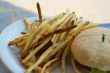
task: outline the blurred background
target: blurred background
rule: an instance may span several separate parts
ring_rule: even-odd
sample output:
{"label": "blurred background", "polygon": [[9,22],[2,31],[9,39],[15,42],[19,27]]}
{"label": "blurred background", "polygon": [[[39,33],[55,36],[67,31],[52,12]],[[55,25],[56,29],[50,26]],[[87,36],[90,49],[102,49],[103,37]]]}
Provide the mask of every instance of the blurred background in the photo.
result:
{"label": "blurred background", "polygon": [[[76,12],[77,16],[80,17],[80,16],[84,18],[84,20],[88,20],[92,22],[99,23],[110,23],[110,0],[0,0],[0,32],[7,26],[13,22],[18,21],[16,20],[23,19],[25,17],[32,17],[37,15],[36,2],[39,2],[41,6],[43,15],[49,16],[53,16],[56,15],[56,14],[66,10],[68,8],[69,8],[75,12]],[[8,71],[6,67],[2,64],[1,60],[0,63],[0,73],[12,73]]]}

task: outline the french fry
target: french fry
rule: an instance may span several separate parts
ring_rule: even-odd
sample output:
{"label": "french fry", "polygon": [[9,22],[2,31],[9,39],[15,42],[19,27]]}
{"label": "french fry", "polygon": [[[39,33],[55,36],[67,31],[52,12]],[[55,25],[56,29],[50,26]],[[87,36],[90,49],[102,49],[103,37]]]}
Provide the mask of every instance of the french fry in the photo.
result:
{"label": "french fry", "polygon": [[52,39],[53,40],[51,40],[53,44],[57,43],[60,36],[60,34],[55,34]]}
{"label": "french fry", "polygon": [[67,45],[62,56],[62,61],[61,59],[62,63],[61,61],[62,65],[61,63],[61,69],[62,73],[66,73],[65,69],[66,71],[65,61],[70,48],[70,46],[72,42],[71,40]]}
{"label": "french fry", "polygon": [[99,24],[92,24],[87,26],[83,29],[82,30],[82,31],[85,30],[93,28],[97,26]]}
{"label": "french fry", "polygon": [[[29,47],[33,45],[31,43],[34,39],[35,35],[39,33],[42,28],[43,27],[44,27],[51,21],[55,20],[57,17],[65,15],[63,14],[64,13],[60,14],[54,17],[43,22],[35,31],[34,33],[33,31],[33,35],[32,33],[26,44],[21,54],[21,58],[23,59],[24,58],[28,55],[28,50],[31,48]],[[31,45],[30,46],[30,44],[31,44]]]}
{"label": "french fry", "polygon": [[38,41],[49,28],[48,27],[50,26],[46,25],[47,26],[43,27],[43,29],[37,34],[35,39],[32,43],[32,45],[35,45],[36,44],[37,46],[38,42]]}
{"label": "french fry", "polygon": [[43,27],[48,24],[48,23],[57,19],[58,18],[63,16],[64,14],[65,13],[61,13],[52,18],[48,18],[50,19],[44,21],[38,28],[36,31],[37,34],[42,28]]}
{"label": "french fry", "polygon": [[18,47],[22,47],[25,46],[26,42],[27,41],[21,41],[23,42],[16,43],[17,48]]}
{"label": "french fry", "polygon": [[[25,66],[30,67],[34,64],[30,62],[28,62],[24,64]],[[43,69],[39,66],[38,65],[35,69],[36,71],[41,72],[42,70]]]}
{"label": "french fry", "polygon": [[[55,34],[62,33],[70,30],[76,27],[77,27],[77,25],[73,25],[71,26],[59,29],[57,29],[54,31],[44,35],[44,37],[45,37]],[[54,40],[56,36],[54,36],[53,38]]]}
{"label": "french fry", "polygon": [[55,57],[56,58],[57,57],[61,57],[63,52],[64,52],[64,49],[62,49],[58,51]]}
{"label": "french fry", "polygon": [[79,20],[76,16],[75,13],[70,11],[71,10],[67,10],[65,13],[63,12],[51,18],[49,18],[45,20],[43,20],[41,11],[39,3],[37,3],[38,14],[39,16],[39,20],[32,23],[26,18],[24,20],[25,26],[27,27],[28,31],[26,32],[22,32],[22,36],[19,37],[14,40],[9,42],[9,46],[13,45],[17,45],[15,46],[22,48],[21,51],[21,63],[26,66],[27,66],[25,73],[32,73],[30,72],[37,73],[49,73],[57,66],[61,63],[61,69],[62,73],[66,73],[65,68],[66,70],[65,62],[70,49],[70,46],[75,37],[82,31],[85,30],[95,27],[96,25],[87,26],[89,23],[89,21],[85,22],[83,25],[79,25]]}
{"label": "french fry", "polygon": [[[43,20],[42,18],[42,22],[46,20],[48,20],[48,18],[44,18]],[[35,20],[35,22],[39,22],[39,20]]]}
{"label": "french fry", "polygon": [[68,37],[64,42],[60,43],[58,47],[57,47],[51,52],[53,53],[49,53],[51,54],[47,57],[47,59],[56,54],[59,50],[63,49],[70,40],[73,40],[73,37]]}
{"label": "french fry", "polygon": [[51,40],[51,37],[50,37],[47,39],[40,45],[31,52],[23,61],[22,59],[22,63],[25,63],[26,62],[33,56],[45,45]]}
{"label": "french fry", "polygon": [[28,55],[29,51],[31,45],[30,45],[33,40],[34,40],[35,36],[31,35],[26,44],[22,52],[21,53],[21,58],[23,59]]}
{"label": "french fry", "polygon": [[56,44],[52,46],[45,51],[40,57],[35,64],[34,64],[29,68],[27,69],[25,73],[29,73],[37,66],[43,62],[46,58],[52,51],[56,46],[59,46]]}
{"label": "french fry", "polygon": [[29,60],[33,63],[35,63],[36,59],[35,55]]}
{"label": "french fry", "polygon": [[82,29],[90,23],[88,20],[87,22],[86,22],[82,25],[79,26],[76,30],[72,30],[69,34],[72,36],[76,36]]}
{"label": "french fry", "polygon": [[41,44],[46,40],[44,39],[39,40],[41,41],[37,41],[37,44],[33,43],[35,44],[32,44],[32,49],[36,48],[36,47]]}
{"label": "french fry", "polygon": [[55,62],[55,63],[48,67],[46,71],[50,72],[62,62],[59,60]]}
{"label": "french fry", "polygon": [[71,59],[71,62],[75,73],[83,73],[79,71],[76,67],[74,59]]}
{"label": "french fry", "polygon": [[42,23],[42,15],[41,8],[39,3],[35,4],[37,5],[37,9],[39,18],[39,22]]}
{"label": "french fry", "polygon": [[60,41],[63,41],[65,39],[66,33],[67,32],[64,32],[61,34]]}
{"label": "french fry", "polygon": [[53,24],[51,29],[48,29],[50,30],[46,33],[44,34],[48,34],[50,32],[56,31],[54,30],[62,23],[63,25],[63,21],[66,19],[67,20],[70,13],[68,10],[67,13],[59,20],[54,23]]}
{"label": "french fry", "polygon": [[28,32],[21,32],[22,35],[23,33],[23,35],[27,33]]}
{"label": "french fry", "polygon": [[30,30],[31,22],[26,18],[24,18],[24,21],[25,25],[30,32]]}
{"label": "french fry", "polygon": [[45,64],[41,72],[41,73],[45,73],[46,68],[54,62],[60,59],[58,58],[54,58],[56,59],[51,60]]}
{"label": "french fry", "polygon": [[34,32],[37,28],[38,27],[34,24],[31,24],[30,29],[31,32]]}

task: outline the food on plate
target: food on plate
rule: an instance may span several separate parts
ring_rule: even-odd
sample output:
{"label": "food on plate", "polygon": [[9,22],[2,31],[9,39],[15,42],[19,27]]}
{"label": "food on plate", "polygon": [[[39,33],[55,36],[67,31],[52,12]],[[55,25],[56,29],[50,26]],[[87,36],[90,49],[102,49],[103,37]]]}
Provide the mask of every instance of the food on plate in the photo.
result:
{"label": "food on plate", "polygon": [[96,26],[95,24],[89,25],[90,24],[89,20],[83,23],[82,24],[80,18],[77,18],[74,12],[70,11],[71,10],[66,10],[66,12],[59,13],[59,14],[49,18],[45,19],[42,18],[41,11],[39,3],[37,3],[38,13],[39,19],[34,21],[35,22],[31,22],[26,18],[24,19],[24,23],[27,28],[27,30],[26,32],[22,31],[21,34],[21,36],[19,36],[13,40],[9,42],[9,46],[15,45],[16,46],[20,49],[20,61],[25,67],[26,65],[26,69],[25,73],[30,73],[34,72],[43,73],[50,73],[54,68],[60,64],[61,64],[61,69],[62,73],[66,73],[65,69],[66,67],[65,65],[66,59],[70,50],[71,46],[70,46],[75,37],[82,31],[92,28]]}
{"label": "food on plate", "polygon": [[71,48],[71,50],[73,54],[73,61],[72,59],[73,66],[75,69],[76,73],[110,73],[110,29],[109,29],[102,27],[97,27],[83,31],[77,35],[72,43]]}

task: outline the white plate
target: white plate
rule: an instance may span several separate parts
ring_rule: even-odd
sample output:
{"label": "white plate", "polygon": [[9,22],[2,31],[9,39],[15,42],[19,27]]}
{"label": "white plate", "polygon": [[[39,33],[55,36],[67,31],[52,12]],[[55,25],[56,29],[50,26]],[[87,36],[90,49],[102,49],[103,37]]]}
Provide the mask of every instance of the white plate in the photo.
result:
{"label": "white plate", "polygon": [[[9,47],[8,45],[9,41],[13,40],[14,39],[19,36],[20,36],[20,32],[26,31],[23,20],[20,20],[11,24],[3,30],[1,34],[0,35],[0,57],[3,62],[9,70],[13,73],[24,73],[25,69],[21,63],[20,64],[19,57],[19,49],[15,47]],[[68,62],[69,64],[67,64],[67,69],[68,73],[73,73],[72,69],[71,65],[70,67],[70,62]],[[36,18],[37,17],[33,17],[31,18],[28,19],[33,22]],[[60,70],[59,72],[58,68],[54,70],[54,73],[60,73]]]}

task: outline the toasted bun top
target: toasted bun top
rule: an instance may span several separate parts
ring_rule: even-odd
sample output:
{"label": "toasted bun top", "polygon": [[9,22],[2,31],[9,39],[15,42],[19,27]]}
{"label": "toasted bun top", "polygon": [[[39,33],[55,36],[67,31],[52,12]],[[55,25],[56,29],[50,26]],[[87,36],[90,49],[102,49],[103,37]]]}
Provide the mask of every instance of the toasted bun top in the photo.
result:
{"label": "toasted bun top", "polygon": [[89,67],[101,69],[99,70],[105,70],[109,71],[108,70],[110,71],[110,29],[100,27],[96,27],[94,28],[93,28],[83,31],[79,34],[77,35],[73,42],[71,46],[71,50],[75,59],[81,64],[82,64]]}

